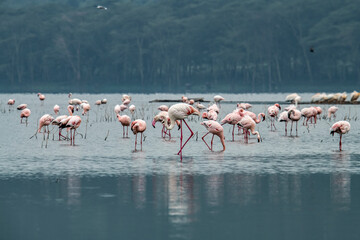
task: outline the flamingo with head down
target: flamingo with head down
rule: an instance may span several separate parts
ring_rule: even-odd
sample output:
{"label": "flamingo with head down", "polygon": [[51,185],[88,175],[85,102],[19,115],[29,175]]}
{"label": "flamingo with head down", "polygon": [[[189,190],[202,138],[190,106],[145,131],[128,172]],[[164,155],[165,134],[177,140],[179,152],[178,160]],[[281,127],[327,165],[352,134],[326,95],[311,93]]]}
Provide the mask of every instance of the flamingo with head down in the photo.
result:
{"label": "flamingo with head down", "polygon": [[[201,123],[208,131],[202,138],[202,139],[211,152],[213,149],[213,140],[215,135],[217,135],[220,139],[221,142],[223,146],[223,150],[221,151],[225,151],[225,144],[224,140],[225,140],[223,129],[223,127],[217,122],[213,120],[209,120]],[[210,133],[212,133],[213,134],[211,142],[211,147],[207,144],[204,138]]]}
{"label": "flamingo with head down", "polygon": [[339,150],[342,151],[342,144],[341,139],[342,141],[342,135],[348,133],[351,127],[349,122],[345,121],[339,121],[335,123],[334,123],[330,129],[330,133],[333,137],[334,135],[334,133],[338,133],[340,136],[339,146]]}
{"label": "flamingo with head down", "polygon": [[143,133],[146,129],[146,122],[140,119],[137,119],[131,123],[131,129],[135,136],[135,150],[136,152],[137,139],[137,135],[140,131],[141,135],[141,141],[140,139],[141,145],[141,151],[142,149],[142,143],[143,139],[142,137]]}

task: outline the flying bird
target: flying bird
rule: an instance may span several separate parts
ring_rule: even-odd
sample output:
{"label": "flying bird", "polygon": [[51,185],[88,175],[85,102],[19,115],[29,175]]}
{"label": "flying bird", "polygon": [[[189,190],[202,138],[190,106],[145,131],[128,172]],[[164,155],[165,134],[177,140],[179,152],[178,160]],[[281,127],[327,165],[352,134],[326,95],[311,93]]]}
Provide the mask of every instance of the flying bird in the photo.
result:
{"label": "flying bird", "polygon": [[98,9],[107,10],[107,8],[103,6],[99,5],[96,7]]}

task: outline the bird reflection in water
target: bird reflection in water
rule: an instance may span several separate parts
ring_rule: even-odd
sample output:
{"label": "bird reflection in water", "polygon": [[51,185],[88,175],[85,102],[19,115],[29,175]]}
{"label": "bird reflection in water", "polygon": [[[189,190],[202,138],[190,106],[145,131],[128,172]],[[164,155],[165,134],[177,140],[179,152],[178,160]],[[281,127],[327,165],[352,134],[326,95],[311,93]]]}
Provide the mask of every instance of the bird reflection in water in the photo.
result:
{"label": "bird reflection in water", "polygon": [[67,202],[69,206],[79,206],[81,203],[81,180],[79,176],[71,175],[70,175],[67,180],[67,190],[68,200]]}
{"label": "bird reflection in water", "polygon": [[333,172],[330,176],[330,189],[331,199],[334,204],[333,205],[337,210],[342,211],[346,211],[350,209],[351,197],[351,174],[344,170],[350,168],[350,155],[344,152],[335,152],[332,156],[332,160],[337,171],[333,171]]}

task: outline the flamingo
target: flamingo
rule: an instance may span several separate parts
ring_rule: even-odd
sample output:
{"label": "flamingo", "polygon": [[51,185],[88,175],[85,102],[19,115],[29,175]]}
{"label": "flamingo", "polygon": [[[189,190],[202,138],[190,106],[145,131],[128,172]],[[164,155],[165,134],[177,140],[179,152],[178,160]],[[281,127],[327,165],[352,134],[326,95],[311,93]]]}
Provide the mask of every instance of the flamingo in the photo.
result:
{"label": "flamingo", "polygon": [[[170,130],[175,126],[176,122],[176,120],[180,120],[181,135],[180,140],[180,149],[177,155],[182,154],[182,150],[185,146],[186,144],[194,134],[193,132],[185,120],[189,115],[200,115],[200,112],[192,106],[185,103],[179,103],[174,105],[173,105],[169,108],[168,112],[169,116],[164,121],[163,119],[163,123],[168,130]],[[183,131],[182,122],[184,122],[192,134],[190,136],[186,141],[183,146],[182,144],[183,136]]]}
{"label": "flamingo", "polygon": [[120,105],[117,104],[114,108],[114,110],[115,114],[119,114],[121,110]]}
{"label": "flamingo", "polygon": [[285,101],[293,103],[295,103],[296,107],[297,106],[301,99],[301,98],[297,93],[293,93],[293,94],[288,95],[285,100]]}
{"label": "flamingo", "polygon": [[20,115],[21,121],[22,124],[22,119],[25,118],[26,118],[26,124],[27,126],[28,117],[29,117],[31,113],[30,109],[26,108],[27,109],[22,110]]}
{"label": "flamingo", "polygon": [[58,115],[60,107],[58,106],[60,105],[55,105],[53,108],[55,114]]}
{"label": "flamingo", "polygon": [[47,131],[49,134],[49,127],[48,127],[54,119],[51,115],[47,114],[43,115],[39,120],[39,124],[38,133],[42,132],[41,131],[41,128],[45,127],[44,128],[44,134],[46,131],[46,127],[48,128]]}
{"label": "flamingo", "polygon": [[259,113],[257,117],[256,114],[250,111],[244,111],[244,114],[250,116],[257,124],[261,122],[261,118],[263,122],[265,119],[265,114],[263,113]]}
{"label": "flamingo", "polygon": [[129,99],[125,99],[123,102],[123,104],[127,106],[128,105],[130,104],[131,100]]}
{"label": "flamingo", "polygon": [[37,96],[39,97],[40,101],[44,101],[45,99],[45,95],[44,95],[40,93],[38,93]]}
{"label": "flamingo", "polygon": [[127,127],[126,137],[128,137],[128,127],[129,127],[131,122],[131,118],[129,116],[125,115],[123,115],[117,114],[118,121],[122,124],[123,128],[123,138],[125,138],[125,127]]}
{"label": "flamingo", "polygon": [[302,115],[300,111],[296,109],[292,109],[288,111],[288,118],[292,121],[291,125],[290,136],[292,132],[293,123],[295,120],[296,124],[296,137],[298,133],[298,122],[300,119]]}
{"label": "flamingo", "polygon": [[[165,121],[169,115],[167,111],[161,111],[153,118],[152,125],[155,129],[155,126],[156,122],[160,121],[161,122]],[[165,126],[163,123],[163,127],[161,133],[162,133],[162,137],[165,138],[166,134],[169,136],[169,141],[171,138],[171,130],[167,130],[167,128],[165,131]],[[180,124],[177,120],[176,123],[180,130]],[[168,131],[168,133],[166,132]]]}
{"label": "flamingo", "polygon": [[162,105],[158,107],[158,110],[162,111],[166,111],[167,112],[169,108],[167,107],[169,106],[163,105]]}
{"label": "flamingo", "polygon": [[280,105],[277,103],[273,105],[268,108],[268,113],[271,118],[271,131],[273,126],[274,127],[276,131],[275,123],[274,125],[275,116],[276,118],[278,114],[281,109]]}
{"label": "flamingo", "polygon": [[220,107],[220,101],[224,100],[225,99],[221,96],[219,95],[215,95],[217,96],[214,96],[214,99],[215,103],[219,105]]}
{"label": "flamingo", "polygon": [[86,103],[82,103],[81,105],[83,109],[82,115],[86,115],[87,113],[91,108],[90,104]]}
{"label": "flamingo", "polygon": [[[67,115],[61,115],[57,117],[52,121],[52,125],[55,125],[60,126],[62,121],[65,119],[69,118],[68,117]],[[68,105],[67,109],[69,113],[69,116],[73,116],[74,108],[72,105]],[[62,128],[59,127],[59,141],[61,140],[61,136],[66,139],[66,137],[61,134]]]}
{"label": "flamingo", "polygon": [[212,105],[207,108],[207,111],[214,110],[218,115],[219,113],[219,109],[217,105],[215,104]]}
{"label": "flamingo", "polygon": [[210,120],[212,120],[216,121],[218,116],[218,114],[213,110],[209,110],[211,111],[205,112],[202,114],[202,118]]}
{"label": "flamingo", "polygon": [[101,102],[101,104],[107,104],[107,99],[102,99]]}
{"label": "flamingo", "polygon": [[27,104],[21,104],[17,106],[17,110],[23,110],[27,108]]}
{"label": "flamingo", "polygon": [[284,122],[285,124],[285,137],[287,134],[287,125],[290,119],[288,117],[288,111],[283,111],[282,113],[281,111],[278,121],[280,122]]}
{"label": "flamingo", "polygon": [[146,129],[146,122],[140,119],[138,119],[134,121],[131,124],[131,129],[134,134],[135,136],[136,134],[135,141],[135,150],[136,152],[137,138],[137,133],[141,132],[141,151],[142,149],[142,135],[143,133]]}
{"label": "flamingo", "polygon": [[120,110],[121,112],[128,108],[126,105],[122,104],[120,106]]}
{"label": "flamingo", "polygon": [[261,141],[261,137],[259,132],[255,130],[256,123],[255,122],[250,116],[246,115],[241,118],[241,119],[237,124],[244,129],[245,129],[246,133],[245,134],[245,139],[247,143],[248,141],[248,137],[249,131],[250,129],[251,134],[256,135],[259,143]]}
{"label": "flamingo", "polygon": [[129,108],[130,113],[133,114],[134,114],[134,113],[136,109],[135,105],[131,105]]}
{"label": "flamingo", "polygon": [[122,96],[122,100],[121,101],[123,102],[127,99],[131,101],[131,96],[124,94]]}
{"label": "flamingo", "polygon": [[182,96],[182,101],[183,103],[187,103],[188,102],[188,98],[184,96]]}
{"label": "flamingo", "polygon": [[101,101],[102,100],[96,100],[95,103],[95,105],[99,105],[98,106],[102,104]]}
{"label": "flamingo", "polygon": [[[223,146],[223,150],[221,151],[225,151],[225,144],[224,139],[225,139],[224,135],[223,128],[219,123],[213,120],[208,120],[210,121],[205,121],[201,123],[208,131],[202,138],[202,139],[211,152],[213,148],[213,139],[216,134],[220,139],[221,142]],[[211,147],[207,144],[204,138],[210,133],[212,133],[213,134],[211,142]]]}
{"label": "flamingo", "polygon": [[15,100],[13,99],[9,99],[7,103],[9,105],[14,105],[15,104]]}
{"label": "flamingo", "polygon": [[195,100],[193,99],[191,99],[187,102],[191,105],[193,105],[195,102]]}
{"label": "flamingo", "polygon": [[234,141],[234,132],[235,126],[241,119],[244,116],[243,109],[240,109],[240,110],[232,112],[225,116],[225,118],[221,120],[221,124],[223,125],[227,123],[233,125],[232,137],[232,141]]}
{"label": "flamingo", "polygon": [[[61,121],[59,127],[60,128],[69,128],[70,130],[70,135],[71,145],[75,146],[75,139],[76,129],[80,126],[81,122],[81,118],[79,116],[75,115],[76,116],[69,116]],[[72,131],[73,130],[75,131]]]}
{"label": "flamingo", "polygon": [[315,106],[317,107],[313,107],[316,109],[317,113],[315,117],[315,119],[316,119],[318,115],[320,120],[321,118],[322,108],[318,106]]}
{"label": "flamingo", "polygon": [[[305,125],[305,117],[306,119],[306,126],[308,126],[308,123],[309,119],[313,117],[314,116],[314,112],[312,108],[311,107],[309,108],[305,108],[301,109],[301,114],[304,118],[303,125]],[[316,109],[315,110],[317,113]]]}
{"label": "flamingo", "polygon": [[336,113],[337,112],[338,108],[339,107],[334,106],[330,106],[332,107],[329,107],[328,112],[328,117],[330,121],[331,119],[332,114],[333,115],[335,120],[336,116],[335,112]]}
{"label": "flamingo", "polygon": [[251,108],[253,106],[251,104],[247,103],[238,103],[237,106],[238,109],[242,108],[242,109],[246,110]]}
{"label": "flamingo", "polygon": [[207,108],[202,104],[201,104],[198,102],[195,107],[200,111],[201,110]]}
{"label": "flamingo", "polygon": [[345,134],[349,132],[350,128],[350,123],[346,121],[337,121],[339,122],[334,123],[330,129],[330,133],[333,137],[335,132],[339,134],[340,134],[339,150],[342,151],[342,141],[341,143],[342,138],[342,134]]}

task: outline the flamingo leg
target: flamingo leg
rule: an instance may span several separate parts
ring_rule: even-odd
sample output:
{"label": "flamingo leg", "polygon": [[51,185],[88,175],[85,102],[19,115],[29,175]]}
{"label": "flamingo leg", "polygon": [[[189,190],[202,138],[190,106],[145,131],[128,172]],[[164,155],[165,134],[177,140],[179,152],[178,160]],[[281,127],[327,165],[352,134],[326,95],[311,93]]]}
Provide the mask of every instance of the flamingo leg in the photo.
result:
{"label": "flamingo leg", "polygon": [[342,134],[340,134],[340,139],[339,146],[339,150],[342,151],[342,141],[341,143],[342,138]]}
{"label": "flamingo leg", "polygon": [[171,140],[171,131],[169,129],[169,140]]}
{"label": "flamingo leg", "polygon": [[126,136],[128,139],[128,130],[129,126],[127,126],[127,131]]}
{"label": "flamingo leg", "polygon": [[142,150],[142,143],[143,139],[142,135],[143,133],[141,131],[141,142],[140,140],[141,144],[141,152]]}
{"label": "flamingo leg", "polygon": [[72,137],[72,130],[70,128],[70,136],[71,144],[72,146],[72,140],[73,142]]}
{"label": "flamingo leg", "polygon": [[209,132],[205,134],[202,138],[202,139],[206,145],[209,149],[210,151],[211,149],[206,142],[204,138],[211,132]]}
{"label": "flamingo leg", "polygon": [[125,138],[125,126],[123,126],[123,138]]}
{"label": "flamingo leg", "polygon": [[[185,120],[181,120],[183,121],[184,121],[184,122],[188,128],[191,133],[189,137],[184,144],[184,146],[183,144],[178,154],[181,152],[182,152],[182,150],[185,146],[187,143],[191,138],[194,134],[190,127],[188,125]],[[182,137],[181,140],[182,142]],[[181,128],[182,130],[182,127]]]}
{"label": "flamingo leg", "polygon": [[287,122],[285,120],[285,137],[287,134]]}
{"label": "flamingo leg", "polygon": [[75,146],[75,139],[76,129],[74,129],[73,138],[73,146]]}
{"label": "flamingo leg", "polygon": [[211,142],[211,152],[213,148],[213,144],[214,134],[213,134]]}
{"label": "flamingo leg", "polygon": [[293,121],[291,121],[291,127],[290,134],[291,136],[293,125]]}
{"label": "flamingo leg", "polygon": [[178,153],[177,152],[178,156],[182,151],[182,147],[183,133],[182,120],[180,120],[181,135],[180,138],[180,149]]}
{"label": "flamingo leg", "polygon": [[136,132],[135,139],[135,150],[136,152],[137,139],[137,134]]}
{"label": "flamingo leg", "polygon": [[234,141],[234,133],[235,125],[233,125],[232,137],[232,141]]}
{"label": "flamingo leg", "polygon": [[296,121],[296,137],[298,134],[298,121]]}

